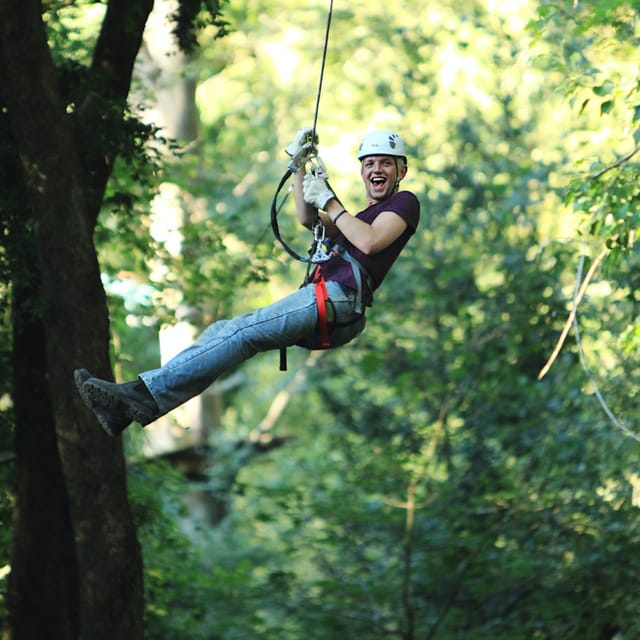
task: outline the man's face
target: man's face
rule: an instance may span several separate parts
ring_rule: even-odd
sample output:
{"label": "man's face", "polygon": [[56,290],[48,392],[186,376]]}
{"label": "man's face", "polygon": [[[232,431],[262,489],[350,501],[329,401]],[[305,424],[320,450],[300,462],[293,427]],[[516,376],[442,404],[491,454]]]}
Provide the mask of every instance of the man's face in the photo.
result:
{"label": "man's face", "polygon": [[403,178],[406,173],[406,165],[400,161],[401,169],[399,174],[397,167],[397,159],[392,156],[382,155],[366,156],[362,161],[361,168],[361,174],[365,187],[367,197],[370,204],[383,201],[389,198],[395,191],[397,181]]}

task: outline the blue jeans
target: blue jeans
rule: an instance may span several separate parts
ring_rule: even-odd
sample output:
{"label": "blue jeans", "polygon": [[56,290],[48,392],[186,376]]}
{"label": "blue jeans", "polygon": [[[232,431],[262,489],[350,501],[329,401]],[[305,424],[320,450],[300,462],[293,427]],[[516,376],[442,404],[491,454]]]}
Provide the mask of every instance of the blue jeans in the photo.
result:
{"label": "blue jeans", "polygon": [[[162,415],[202,392],[227,370],[236,366],[260,352],[287,347],[312,340],[317,333],[318,315],[314,284],[308,284],[282,299],[268,306],[232,319],[217,321],[206,328],[196,342],[181,352],[160,368],[142,373],[139,377],[145,384],[154,398]],[[335,313],[335,323],[342,326],[336,332],[336,339],[331,346],[339,346],[353,339],[364,327],[364,318],[355,313],[356,292],[342,287],[337,282],[327,281],[327,292]]]}

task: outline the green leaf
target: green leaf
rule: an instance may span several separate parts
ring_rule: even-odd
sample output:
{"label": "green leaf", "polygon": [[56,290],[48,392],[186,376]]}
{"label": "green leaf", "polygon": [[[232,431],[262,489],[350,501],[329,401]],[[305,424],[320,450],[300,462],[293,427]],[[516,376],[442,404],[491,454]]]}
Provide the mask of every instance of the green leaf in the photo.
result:
{"label": "green leaf", "polygon": [[600,113],[601,115],[610,113],[614,105],[614,101],[612,98],[611,100],[607,100],[601,103],[600,108]]}
{"label": "green leaf", "polygon": [[613,89],[613,85],[611,82],[607,82],[601,85],[593,87],[592,90],[594,94],[601,97],[611,94]]}

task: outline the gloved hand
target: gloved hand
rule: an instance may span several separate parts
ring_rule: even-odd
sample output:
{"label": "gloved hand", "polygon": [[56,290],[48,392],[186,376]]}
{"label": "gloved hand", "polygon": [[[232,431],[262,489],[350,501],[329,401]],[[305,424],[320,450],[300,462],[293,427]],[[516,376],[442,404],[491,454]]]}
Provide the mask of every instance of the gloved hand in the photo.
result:
{"label": "gloved hand", "polygon": [[289,169],[295,173],[301,168],[316,149],[318,142],[318,138],[317,133],[312,140],[313,127],[305,127],[299,130],[294,141],[285,148],[286,153],[292,158],[289,164]]}
{"label": "gloved hand", "polygon": [[305,202],[314,206],[319,209],[324,209],[331,198],[337,198],[335,194],[329,186],[325,178],[309,173],[304,176],[303,183],[303,194]]}

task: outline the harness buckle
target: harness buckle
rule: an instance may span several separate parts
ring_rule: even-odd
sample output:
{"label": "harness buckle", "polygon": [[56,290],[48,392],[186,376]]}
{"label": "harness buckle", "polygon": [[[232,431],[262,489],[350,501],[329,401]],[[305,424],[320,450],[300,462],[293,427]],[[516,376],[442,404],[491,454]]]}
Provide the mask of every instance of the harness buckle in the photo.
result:
{"label": "harness buckle", "polygon": [[326,229],[319,218],[318,220],[314,225],[312,229],[314,238],[313,249],[313,254],[310,261],[314,263],[325,262],[333,255],[325,250]]}

